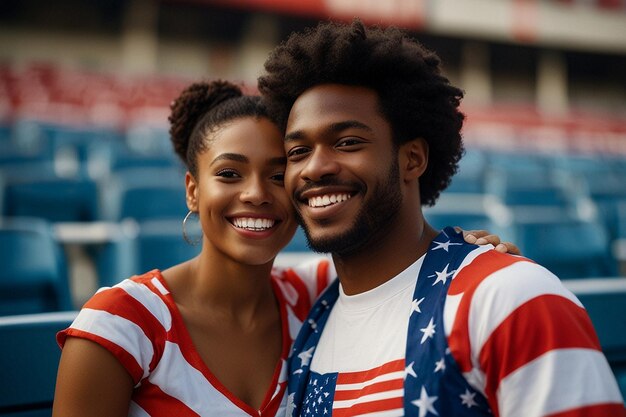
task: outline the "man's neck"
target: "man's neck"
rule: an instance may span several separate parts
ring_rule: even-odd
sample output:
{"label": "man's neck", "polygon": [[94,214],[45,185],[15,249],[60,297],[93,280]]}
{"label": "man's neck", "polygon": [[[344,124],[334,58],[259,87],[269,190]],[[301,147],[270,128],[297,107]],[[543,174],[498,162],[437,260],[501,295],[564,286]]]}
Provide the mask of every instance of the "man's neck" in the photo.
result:
{"label": "man's neck", "polygon": [[432,227],[425,222],[421,215],[418,219],[413,215],[412,223],[397,221],[393,229],[381,239],[372,239],[371,243],[357,252],[347,255],[333,254],[333,260],[344,292],[349,295],[358,294],[372,289],[390,280],[412,264],[426,252],[432,240],[436,237],[437,233]]}

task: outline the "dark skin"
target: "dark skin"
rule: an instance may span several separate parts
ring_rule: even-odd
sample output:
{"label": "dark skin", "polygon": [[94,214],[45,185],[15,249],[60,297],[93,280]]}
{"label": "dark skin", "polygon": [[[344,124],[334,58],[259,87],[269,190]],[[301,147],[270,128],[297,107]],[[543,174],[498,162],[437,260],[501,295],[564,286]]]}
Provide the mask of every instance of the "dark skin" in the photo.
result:
{"label": "dark skin", "polygon": [[[284,153],[279,129],[268,121],[247,118],[227,125],[217,134],[208,150],[198,156],[199,171],[196,179],[188,172],[186,178],[187,204],[190,210],[198,211],[204,232],[202,252],[198,257],[163,271],[164,278],[184,323],[186,329],[198,354],[206,366],[199,371],[209,374],[236,398],[239,406],[254,414],[274,392],[272,383],[281,365],[281,354],[286,355],[288,347],[283,341],[281,314],[270,278],[274,258],[292,237],[295,230],[292,207],[283,187]],[[60,363],[53,416],[127,416],[134,383],[128,372],[110,352],[94,342],[70,336],[65,343]],[[233,224],[237,218],[274,219],[274,226],[264,231],[251,231]],[[249,146],[249,137],[256,137],[256,147]]]}
{"label": "dark skin", "polygon": [[[282,182],[284,167],[284,151],[280,132],[267,121],[251,121],[228,124],[206,152],[198,155],[198,179],[188,173],[186,177],[187,202],[189,209],[199,213],[204,232],[202,253],[198,257],[163,271],[163,275],[196,350],[206,367],[225,389],[237,398],[241,406],[250,408],[252,413],[260,408],[270,392],[282,352],[290,347],[284,345],[279,308],[269,279],[274,258],[291,237],[295,228],[290,201]],[[135,383],[127,371],[110,352],[94,342],[70,336],[65,343],[60,363],[52,416],[72,417],[76,416],[117,417],[127,416]],[[232,217],[253,217],[278,219],[274,232],[246,232],[232,226]],[[419,171],[420,150],[418,145],[415,151],[409,148],[406,164],[415,165],[411,172]],[[254,147],[248,146],[247,137],[259,137],[261,131],[266,132],[266,143],[259,140]],[[338,259],[342,268],[351,273],[349,261]],[[245,155],[248,162],[241,162],[241,157],[232,159],[228,155]],[[499,244],[499,238],[489,234],[490,243]],[[392,272],[380,269],[376,277]],[[266,233],[265,237],[251,236]]]}
{"label": "dark skin", "polygon": [[[384,186],[389,177],[389,169],[397,158],[399,177],[393,181],[401,200],[396,212],[384,225],[358,240],[357,247],[345,253],[333,251],[333,259],[345,293],[349,295],[361,293],[376,287],[394,277],[422,256],[438,233],[425,220],[422,214],[418,180],[426,169],[428,162],[428,146],[422,138],[415,138],[401,145],[396,153],[393,146],[391,126],[380,112],[377,93],[369,88],[334,84],[316,85],[301,94],[292,107],[286,128],[285,150],[288,157],[285,185],[313,241],[338,240],[340,248],[348,244],[343,237],[347,231],[358,227],[360,211],[369,204],[380,205],[380,201],[390,199],[389,194],[377,194],[376,190]],[[351,195],[349,199],[321,207],[311,207],[311,199],[343,194]]]}

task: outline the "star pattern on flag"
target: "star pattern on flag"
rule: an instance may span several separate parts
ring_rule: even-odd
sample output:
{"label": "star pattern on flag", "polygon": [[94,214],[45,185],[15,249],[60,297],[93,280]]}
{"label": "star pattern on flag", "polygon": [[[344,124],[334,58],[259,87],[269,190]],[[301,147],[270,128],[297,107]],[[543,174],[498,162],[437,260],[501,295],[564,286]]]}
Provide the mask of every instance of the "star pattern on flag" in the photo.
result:
{"label": "star pattern on flag", "polygon": [[420,304],[424,301],[425,297],[423,297],[419,300],[415,299],[412,301],[412,309],[411,313],[415,312],[420,313],[421,313]]}
{"label": "star pattern on flag", "polygon": [[435,362],[435,366],[434,373],[438,372],[439,371],[445,371],[446,367],[444,358],[439,359],[441,360]]}
{"label": "star pattern on flag", "polygon": [[435,281],[432,285],[433,286],[440,282],[444,285],[447,283],[447,279],[455,273],[457,271],[452,271],[448,272],[448,270],[449,264],[447,264],[443,270],[439,272],[435,271],[435,275],[431,275],[428,277],[437,277]]}
{"label": "star pattern on flag", "polygon": [[[446,229],[448,233],[444,232],[434,240],[420,270],[411,302],[410,322],[405,357],[398,359],[398,367],[393,371],[403,390],[394,387],[404,399],[403,406],[394,405],[399,413],[421,417],[434,417],[451,415],[480,416],[491,414],[488,403],[482,394],[470,386],[455,366],[447,366],[454,363],[444,329],[443,303],[450,284],[454,279],[454,275],[461,267],[464,254],[470,253],[476,247],[462,243],[462,236],[451,229]],[[351,401],[346,402],[346,395],[354,396],[356,402],[381,403],[377,396],[374,402],[368,395],[362,395],[353,386],[355,374],[366,371],[350,371],[349,381],[342,372],[321,375],[309,369],[315,348],[330,312],[338,297],[338,289],[332,297],[322,297],[310,316],[303,329],[308,329],[310,336],[293,352],[291,370],[300,365],[300,373],[289,378],[290,391],[287,400],[287,415],[295,414],[300,417],[329,416],[336,410],[348,409],[354,405]],[[297,381],[294,385],[303,383],[305,388],[293,396],[292,381]]]}
{"label": "star pattern on flag", "polygon": [[300,367],[308,366],[312,357],[313,357],[313,350],[315,349],[315,345],[307,350],[302,352],[297,355],[298,357],[301,361],[301,365]]}
{"label": "star pattern on flag", "polygon": [[438,413],[434,407],[434,402],[439,398],[436,396],[429,396],[424,386],[422,386],[420,394],[420,398],[411,402],[411,403],[419,408],[419,417],[425,417],[429,413],[436,415],[438,415]]}
{"label": "star pattern on flag", "polygon": [[405,368],[404,375],[405,373],[404,377],[406,380],[406,377],[410,375],[411,376],[415,378],[417,378],[417,375],[414,369],[414,361],[413,361]]}
{"label": "star pattern on flag", "polygon": [[470,392],[466,387],[465,393],[460,395],[461,400],[463,406],[464,404],[467,408],[471,408],[472,406],[476,406],[478,405],[475,400],[476,393],[474,392],[475,393]]}
{"label": "star pattern on flag", "polygon": [[445,242],[438,242],[433,240],[433,243],[438,245],[435,247],[431,249],[434,250],[443,249],[447,252],[449,252],[449,246],[454,245],[463,245],[460,243],[454,243],[449,240]]}
{"label": "star pattern on flag", "polygon": [[320,375],[313,376],[303,402],[303,416],[307,417],[329,415],[332,413],[332,409],[333,397],[332,392],[334,392],[337,379],[337,373],[322,376]]}
{"label": "star pattern on flag", "polygon": [[427,327],[420,329],[420,330],[423,334],[420,344],[423,344],[428,338],[432,338],[435,333],[435,325],[433,321],[433,320],[432,316],[431,318],[427,326]]}

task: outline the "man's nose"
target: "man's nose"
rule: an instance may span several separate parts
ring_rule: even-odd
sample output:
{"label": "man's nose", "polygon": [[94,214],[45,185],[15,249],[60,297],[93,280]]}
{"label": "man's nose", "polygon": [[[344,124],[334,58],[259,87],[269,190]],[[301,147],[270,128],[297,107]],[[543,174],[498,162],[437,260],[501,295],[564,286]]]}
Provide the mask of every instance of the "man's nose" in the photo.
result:
{"label": "man's nose", "polygon": [[337,160],[335,153],[332,149],[320,148],[315,148],[312,152],[306,162],[306,164],[301,173],[302,178],[308,181],[318,181],[325,177],[338,174],[340,170],[340,165]]}

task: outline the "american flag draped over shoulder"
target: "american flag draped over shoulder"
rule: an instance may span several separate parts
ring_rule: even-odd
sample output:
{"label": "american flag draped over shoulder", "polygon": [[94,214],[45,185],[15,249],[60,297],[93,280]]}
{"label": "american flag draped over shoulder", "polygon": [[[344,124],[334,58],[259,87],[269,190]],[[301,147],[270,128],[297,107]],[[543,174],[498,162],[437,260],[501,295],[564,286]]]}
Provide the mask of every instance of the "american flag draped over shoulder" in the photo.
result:
{"label": "american flag draped over shoulder", "polygon": [[[486,402],[480,393],[474,392],[459,372],[445,372],[455,367],[454,361],[448,351],[443,325],[443,305],[452,274],[468,252],[477,246],[464,244],[462,236],[449,227],[433,241],[421,269],[414,296],[413,311],[409,326],[406,359],[387,363],[378,368],[359,372],[318,374],[309,370],[311,359],[331,309],[338,297],[338,282],[327,290],[312,309],[307,323],[296,340],[290,363],[288,416],[348,416],[372,413],[377,416],[391,416],[412,415],[423,417],[430,415],[462,415],[471,416],[490,415]],[[440,400],[442,390],[447,391],[446,396],[456,397],[454,401]],[[358,405],[353,404],[355,399],[359,399]],[[440,409],[447,413],[441,414]]]}
{"label": "american flag draped over shoulder", "polygon": [[[397,416],[401,415],[421,417],[444,416],[551,416],[568,417],[597,416],[626,417],[626,410],[615,379],[602,352],[591,322],[583,307],[573,294],[565,289],[559,279],[544,268],[526,259],[499,253],[489,248],[467,244],[452,228],[446,228],[433,241],[422,263],[415,288],[409,288],[404,302],[407,306],[408,327],[404,360],[388,362],[366,371],[317,374],[310,370],[311,360],[339,292],[338,282],[333,283],[316,304],[295,342],[289,365],[288,399],[287,416]],[[368,349],[377,352],[376,346],[354,345],[354,349]],[[386,316],[389,323],[403,314]],[[357,326],[357,332],[367,331],[367,326]],[[377,310],[377,314],[384,314],[389,310]],[[404,321],[399,332],[407,325]]]}

